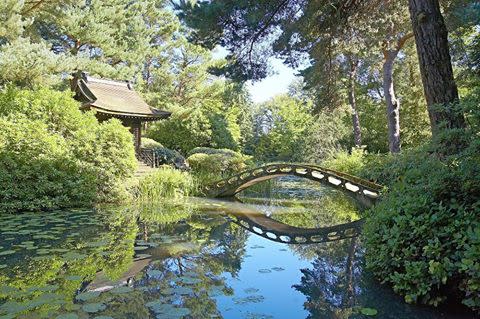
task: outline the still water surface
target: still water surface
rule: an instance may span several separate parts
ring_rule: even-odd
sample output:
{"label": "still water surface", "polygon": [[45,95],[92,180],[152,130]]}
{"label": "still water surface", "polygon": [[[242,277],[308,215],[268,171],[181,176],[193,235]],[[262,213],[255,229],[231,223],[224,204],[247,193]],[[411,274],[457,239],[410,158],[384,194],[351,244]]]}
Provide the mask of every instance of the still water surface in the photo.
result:
{"label": "still water surface", "polygon": [[[293,178],[283,178],[280,182],[268,184],[266,188],[244,194],[235,202],[192,198],[181,202],[168,202],[137,207],[110,207],[85,210],[72,210],[41,214],[25,214],[0,217],[0,318],[95,318],[99,319],[192,318],[262,319],[327,318],[468,318],[439,311],[407,305],[387,287],[383,287],[364,270],[362,240],[356,237],[316,244],[290,244],[277,242],[253,232],[239,222],[238,215],[248,221],[249,214],[267,216],[272,226],[318,228],[359,220],[363,209],[353,200],[339,192]],[[366,315],[376,313],[374,317]]]}

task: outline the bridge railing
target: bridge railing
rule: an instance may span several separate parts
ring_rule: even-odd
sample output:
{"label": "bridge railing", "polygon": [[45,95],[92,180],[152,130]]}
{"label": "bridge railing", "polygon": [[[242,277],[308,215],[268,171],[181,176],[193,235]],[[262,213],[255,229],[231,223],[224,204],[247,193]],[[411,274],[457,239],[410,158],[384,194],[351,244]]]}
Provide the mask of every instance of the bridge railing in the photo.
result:
{"label": "bridge railing", "polygon": [[[245,171],[225,179],[216,182],[206,188],[206,193],[215,194],[215,190],[221,192],[215,196],[218,196],[225,188],[234,187],[239,187],[243,183],[247,182],[247,179],[253,179],[264,176],[279,174],[289,174],[301,176],[312,175],[316,171],[325,177],[328,181],[330,177],[337,180],[344,186],[348,183],[356,186],[360,188],[359,191],[370,197],[377,197],[383,188],[383,186],[377,184],[348,174],[329,169],[316,165],[305,164],[273,163]],[[299,170],[303,170],[303,173],[299,173]],[[322,176],[319,180],[323,180]],[[367,194],[369,192],[374,194]],[[334,183],[329,183],[335,185]]]}

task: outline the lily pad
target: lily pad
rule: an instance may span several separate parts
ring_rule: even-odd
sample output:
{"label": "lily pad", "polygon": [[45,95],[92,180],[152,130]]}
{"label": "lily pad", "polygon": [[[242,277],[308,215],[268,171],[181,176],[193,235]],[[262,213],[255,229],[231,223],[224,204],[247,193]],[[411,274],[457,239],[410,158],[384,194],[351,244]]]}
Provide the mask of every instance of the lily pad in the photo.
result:
{"label": "lily pad", "polygon": [[126,286],[121,286],[123,287],[117,287],[109,291],[112,293],[115,294],[122,294],[132,292],[134,289],[130,287]]}
{"label": "lily pad", "polygon": [[233,300],[235,304],[241,305],[249,303],[260,303],[264,301],[265,299],[265,297],[261,295],[252,295],[242,298],[234,298]]}
{"label": "lily pad", "polygon": [[248,319],[273,319],[274,317],[270,315],[258,313],[252,313],[248,312],[245,318]]}
{"label": "lily pad", "polygon": [[8,267],[8,265],[4,264],[0,264],[0,269],[3,269]]}
{"label": "lily pad", "polygon": [[377,315],[378,311],[376,309],[372,308],[363,308],[359,311],[364,315],[369,316],[373,316]]}
{"label": "lily pad", "polygon": [[88,313],[94,313],[105,310],[106,308],[106,306],[102,303],[89,303],[91,304],[87,304],[83,305],[82,310]]}
{"label": "lily pad", "polygon": [[11,314],[15,314],[26,310],[28,309],[27,306],[21,303],[19,303],[15,301],[7,301],[7,302],[0,306],[0,311],[3,312]]}
{"label": "lily pad", "polygon": [[69,252],[63,255],[62,254],[62,258],[66,261],[70,261],[79,260],[86,258],[86,255],[75,252]]}
{"label": "lily pad", "polygon": [[196,284],[201,282],[201,280],[197,278],[187,277],[183,277],[179,280],[185,284],[190,285]]}
{"label": "lily pad", "polygon": [[174,293],[180,295],[189,295],[193,293],[193,290],[191,288],[187,287],[178,286],[173,289]]}
{"label": "lily pad", "polygon": [[115,319],[113,317],[107,316],[97,316],[92,319]]}
{"label": "lily pad", "polygon": [[0,256],[4,256],[14,254],[17,252],[13,250],[5,250],[7,251],[0,252]]}
{"label": "lily pad", "polygon": [[83,292],[85,293],[81,293],[76,296],[75,299],[81,301],[86,301],[91,300],[98,297],[100,294],[100,292]]}
{"label": "lily pad", "polygon": [[147,275],[151,277],[160,277],[164,274],[160,271],[155,269],[151,269],[147,271]]}
{"label": "lily pad", "polygon": [[255,293],[259,291],[259,289],[255,288],[248,288],[243,291],[247,294],[251,294]]}
{"label": "lily pad", "polygon": [[146,307],[150,308],[153,312],[158,313],[166,313],[175,307],[171,304],[167,304],[165,303],[161,300],[156,300],[154,301],[153,301],[146,303]]}
{"label": "lily pad", "polygon": [[73,313],[69,313],[67,314],[63,314],[56,317],[56,319],[77,319],[79,318],[77,314]]}

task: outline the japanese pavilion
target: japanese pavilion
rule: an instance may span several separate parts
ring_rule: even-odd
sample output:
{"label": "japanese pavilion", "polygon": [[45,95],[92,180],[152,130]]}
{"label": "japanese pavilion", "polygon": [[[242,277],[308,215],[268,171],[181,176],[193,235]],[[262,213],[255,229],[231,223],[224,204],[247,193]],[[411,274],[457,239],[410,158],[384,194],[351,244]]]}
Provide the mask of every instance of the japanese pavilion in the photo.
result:
{"label": "japanese pavilion", "polygon": [[141,145],[141,135],[142,123],[146,122],[155,121],[168,118],[172,113],[154,108],[148,105],[133,88],[132,84],[128,81],[115,81],[90,77],[86,72],[78,71],[73,76],[71,83],[71,88],[75,93],[75,99],[82,103],[81,110],[95,110],[98,121],[104,121],[112,118],[116,118],[122,121],[123,125],[129,127],[134,137],[134,143],[137,154],[139,153]]}

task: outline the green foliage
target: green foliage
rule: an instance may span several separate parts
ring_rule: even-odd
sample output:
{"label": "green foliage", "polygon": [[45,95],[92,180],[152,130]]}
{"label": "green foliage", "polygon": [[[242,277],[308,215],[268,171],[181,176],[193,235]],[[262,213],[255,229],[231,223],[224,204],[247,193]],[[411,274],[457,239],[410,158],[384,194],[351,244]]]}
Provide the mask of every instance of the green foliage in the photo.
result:
{"label": "green foliage", "polygon": [[168,119],[163,121],[159,121],[151,126],[146,134],[149,138],[153,139],[168,148],[179,151],[185,154],[196,147],[203,146],[207,146],[211,140],[211,131],[210,124],[207,118],[200,110],[196,109],[188,112],[182,112],[181,110],[173,111],[172,116]]}
{"label": "green foliage", "polygon": [[350,131],[351,133],[350,123],[346,124],[344,118],[348,116],[344,110],[338,109],[331,112],[323,111],[318,113],[314,118],[312,124],[304,136],[304,144],[302,152],[302,161],[309,163],[319,163],[326,159],[331,157],[338,152],[347,148],[351,144]]}
{"label": "green foliage", "polygon": [[229,149],[218,149],[206,147],[197,147],[192,150],[187,154],[190,156],[196,154],[206,154],[210,155],[217,154],[222,154],[226,156],[230,156],[232,157],[238,155],[238,153]]}
{"label": "green foliage", "polygon": [[[8,173],[2,183],[2,188],[9,191],[2,196],[3,209],[8,211],[42,209],[80,205],[97,201],[111,201],[119,199],[127,195],[122,185],[125,179],[131,176],[136,166],[131,134],[116,119],[99,124],[92,113],[82,113],[78,107],[78,103],[67,94],[48,89],[22,90],[8,88],[0,92],[0,117],[9,129],[2,132],[3,137],[1,146],[2,158],[2,165],[9,165]],[[39,190],[32,186],[30,191],[22,190],[24,186],[16,188],[11,186],[16,184],[15,180],[26,180],[19,185],[28,185],[34,181],[46,181],[38,184]],[[22,129],[31,134],[18,138]],[[65,192],[64,199],[59,195],[63,188]],[[13,198],[9,206],[7,198]],[[56,148],[52,148],[52,143],[57,144]],[[40,150],[39,145],[44,146],[44,150]]]}
{"label": "green foliage", "polygon": [[173,166],[171,167],[183,170],[189,169],[188,168],[188,164],[187,166],[186,160],[179,152],[171,150],[167,148],[159,147],[160,148],[156,148],[152,151],[155,153],[156,159],[160,160],[160,163],[163,164]]}
{"label": "green foliage", "polygon": [[256,159],[265,161],[278,160],[299,160],[302,153],[302,148],[306,133],[313,122],[313,118],[310,114],[311,104],[295,98],[290,97],[286,95],[282,95],[273,98],[261,106],[255,118],[256,145],[254,149],[254,155]]}
{"label": "green foliage", "polygon": [[0,124],[2,128],[0,132],[0,190],[0,212],[12,212],[24,210],[50,209],[60,207],[76,206],[90,204],[95,199],[95,177],[92,172],[82,170],[81,162],[78,162],[70,151],[67,142],[60,136],[49,132],[45,123],[39,120],[30,120],[23,116],[17,115],[15,119],[0,118]]}
{"label": "green foliage", "polygon": [[5,83],[13,83],[18,86],[25,87],[31,87],[39,85],[49,85],[58,83],[58,74],[67,70],[65,66],[69,63],[64,55],[57,55],[52,52],[50,47],[44,43],[32,43],[27,39],[23,38],[19,38],[0,48],[0,84]]}
{"label": "green foliage", "polygon": [[189,173],[176,170],[169,167],[164,167],[146,176],[140,180],[137,193],[136,200],[139,202],[152,202],[157,201],[163,198],[175,198],[177,199],[190,194],[195,190],[195,184],[192,177]]}
{"label": "green foliage", "polygon": [[149,149],[160,148],[164,146],[160,143],[152,139],[143,137],[142,136],[141,145],[144,149],[145,148]]}
{"label": "green foliage", "polygon": [[89,159],[85,157],[81,158],[95,171],[97,178],[97,200],[104,202],[110,202],[117,201],[124,198],[128,195],[125,190],[124,185],[125,180],[132,176],[137,164],[133,147],[131,133],[117,120],[110,120],[98,126],[96,134],[94,157]]}
{"label": "green foliage", "polygon": [[240,173],[246,169],[251,157],[238,153],[232,152],[226,152],[219,150],[221,152],[214,152],[210,149],[206,149],[207,153],[195,153],[187,158],[187,160],[192,170],[192,174],[196,177],[199,185],[205,185],[226,177]]}
{"label": "green foliage", "polygon": [[[480,224],[478,219],[480,203],[478,197],[480,190],[480,145],[477,133],[462,132],[448,132],[441,143],[435,143],[401,155],[377,161],[376,166],[383,162],[382,170],[387,173],[377,175],[390,187],[389,191],[373,209],[366,225],[365,232],[368,265],[378,277],[393,285],[395,291],[405,296],[406,302],[419,302],[437,306],[450,297],[459,297],[465,305],[473,309],[480,309],[480,254]],[[458,142],[459,133],[469,146],[459,154],[445,155],[443,144],[446,140],[454,143]]]}
{"label": "green foliage", "polygon": [[15,39],[21,36],[24,27],[28,25],[28,21],[23,21],[21,13],[23,4],[21,1],[13,0],[5,0],[0,3],[0,43],[11,40]]}
{"label": "green foliage", "polygon": [[335,170],[357,176],[362,174],[365,163],[366,159],[365,160],[366,153],[363,149],[357,148],[353,148],[350,153],[345,151],[341,151],[336,153],[331,157],[322,162],[322,165],[327,168]]}

